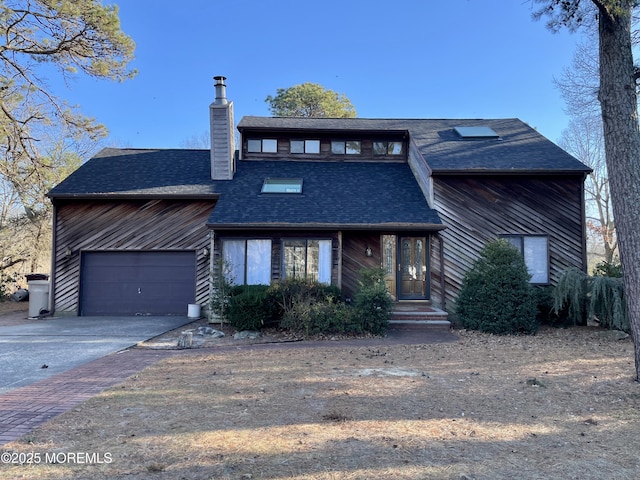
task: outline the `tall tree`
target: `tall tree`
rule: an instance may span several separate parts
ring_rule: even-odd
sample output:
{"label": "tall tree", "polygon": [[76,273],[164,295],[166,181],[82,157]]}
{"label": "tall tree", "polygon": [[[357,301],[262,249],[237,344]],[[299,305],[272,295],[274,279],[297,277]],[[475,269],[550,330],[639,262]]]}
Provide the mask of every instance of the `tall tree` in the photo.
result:
{"label": "tall tree", "polygon": [[0,0],[0,155],[6,160],[0,173],[8,182],[20,184],[19,176],[23,168],[33,168],[33,175],[38,176],[46,167],[40,162],[39,143],[49,130],[57,129],[61,138],[67,141],[78,141],[83,138],[95,139],[105,135],[105,128],[84,116],[48,89],[44,75],[53,69],[66,80],[79,71],[91,77],[118,80],[129,78],[137,73],[126,66],[133,58],[135,44],[120,28],[117,6],[105,6],[98,0]]}
{"label": "tall tree", "polygon": [[597,12],[599,48],[598,52],[600,80],[598,94],[602,116],[606,160],[621,261],[623,266],[623,277],[625,292],[635,349],[635,368],[636,380],[640,382],[640,156],[640,129],[638,118],[636,87],[640,72],[634,65],[632,50],[632,10],[637,0],[536,0],[546,5],[538,14],[550,17],[549,26],[557,28],[564,25],[574,29],[583,24],[588,7],[595,7]]}
{"label": "tall tree", "polygon": [[[106,132],[105,127],[86,117],[50,90],[46,81],[47,75],[58,75],[68,82],[78,73],[97,78],[121,81],[134,76],[136,72],[127,66],[133,58],[135,43],[121,31],[117,6],[102,5],[100,0],[0,0],[0,182],[4,196],[12,201],[12,207],[2,219],[0,232],[21,245],[20,252],[1,252],[0,267],[23,262],[33,266],[37,261],[39,249],[50,230],[50,207],[43,194],[60,179],[60,173],[74,167]],[[18,239],[11,235],[11,231],[33,231],[32,239]],[[25,251],[25,244],[33,247],[31,252]],[[22,215],[15,209],[18,204],[22,208]]]}
{"label": "tall tree", "polygon": [[571,118],[569,125],[562,133],[559,145],[594,170],[587,177],[585,184],[585,192],[587,208],[587,223],[590,250],[598,255],[604,254],[604,261],[611,263],[617,256],[617,242],[609,186],[604,147],[602,120],[598,98],[599,66],[597,50],[597,39],[595,34],[588,34],[586,40],[578,44],[570,67],[565,69],[560,79],[554,80],[565,102],[565,109]]}
{"label": "tall tree", "polygon": [[333,118],[351,118],[356,117],[356,111],[348,98],[343,94],[339,94],[314,83],[304,83],[285,89],[278,89],[275,96],[268,95],[265,100],[269,105],[270,112],[273,116],[288,117],[309,117],[318,118],[322,117]]}

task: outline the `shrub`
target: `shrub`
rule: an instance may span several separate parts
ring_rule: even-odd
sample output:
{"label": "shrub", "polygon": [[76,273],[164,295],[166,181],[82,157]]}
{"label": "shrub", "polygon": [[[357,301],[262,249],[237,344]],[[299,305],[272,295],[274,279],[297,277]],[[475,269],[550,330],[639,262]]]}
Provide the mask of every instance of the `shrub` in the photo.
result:
{"label": "shrub", "polygon": [[496,334],[516,334],[520,333],[531,334],[536,332],[538,328],[536,317],[536,302],[533,288],[529,283],[530,276],[520,252],[507,241],[501,239],[487,243],[473,266],[465,275],[457,301],[457,312],[465,328]]}
{"label": "shrub", "polygon": [[0,274],[0,301],[6,301],[15,290],[16,289],[17,275],[16,273],[10,274],[4,272]]}
{"label": "shrub", "polygon": [[587,318],[596,318],[602,327],[610,329],[618,329],[627,332],[631,331],[626,305],[623,282],[623,278],[599,275],[591,277],[575,267],[566,270],[560,278],[554,292],[554,308],[556,312],[566,311],[569,322],[579,325],[586,325]]}
{"label": "shrub", "polygon": [[233,287],[230,292],[229,303],[227,310],[227,315],[230,325],[239,330],[260,330],[271,322],[273,315],[273,308],[267,293],[269,286],[265,285],[244,285]]}
{"label": "shrub", "polygon": [[298,303],[312,303],[324,301],[328,301],[334,303],[340,300],[341,293],[339,288],[331,285],[322,284],[318,282],[296,279],[289,279],[282,282],[275,283],[270,286],[268,293],[274,304],[275,311],[274,313],[277,318],[282,318]]}
{"label": "shrub", "polygon": [[321,334],[334,334],[355,333],[355,327],[353,321],[353,317],[354,309],[342,302],[335,303],[327,300],[314,302],[308,299],[303,301],[295,302],[292,307],[283,317],[280,324],[281,328],[301,333],[307,336]]}
{"label": "shrub", "polygon": [[614,260],[610,262],[605,261],[600,262],[594,267],[593,274],[594,276],[598,276],[618,278],[622,278],[622,265],[618,260]]}
{"label": "shrub", "polygon": [[569,322],[578,325],[586,325],[587,318],[596,318],[602,327],[630,332],[630,325],[626,307],[626,303],[622,278],[599,275],[591,277],[575,267],[566,270],[560,278],[554,292],[554,310],[561,315],[565,312]]}
{"label": "shrub", "polygon": [[393,302],[387,290],[385,282],[385,274],[384,270],[380,268],[374,269],[366,269],[361,272],[360,288],[355,297],[355,323],[359,332],[369,332],[375,334],[382,334],[387,329],[391,313]]}

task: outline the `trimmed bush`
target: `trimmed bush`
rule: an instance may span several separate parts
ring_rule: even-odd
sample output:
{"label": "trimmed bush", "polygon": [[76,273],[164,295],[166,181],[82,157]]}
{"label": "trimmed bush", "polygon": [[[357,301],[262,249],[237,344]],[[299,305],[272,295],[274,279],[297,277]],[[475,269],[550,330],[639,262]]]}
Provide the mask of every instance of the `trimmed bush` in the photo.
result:
{"label": "trimmed bush", "polygon": [[355,333],[354,316],[354,309],[342,302],[335,303],[330,301],[319,301],[315,302],[308,300],[299,302],[295,302],[290,310],[283,317],[280,324],[281,328],[304,334],[306,336],[322,334],[336,334]]}
{"label": "trimmed bush", "polygon": [[230,325],[239,330],[260,330],[270,323],[273,317],[273,305],[267,293],[269,286],[265,285],[243,285],[241,286],[234,286],[231,290],[226,314]]}
{"label": "trimmed bush", "polygon": [[488,242],[471,269],[466,273],[457,301],[457,313],[464,327],[469,329],[501,335],[508,334],[534,334],[538,329],[536,300],[533,288],[529,283],[530,276],[521,253],[505,239]]}

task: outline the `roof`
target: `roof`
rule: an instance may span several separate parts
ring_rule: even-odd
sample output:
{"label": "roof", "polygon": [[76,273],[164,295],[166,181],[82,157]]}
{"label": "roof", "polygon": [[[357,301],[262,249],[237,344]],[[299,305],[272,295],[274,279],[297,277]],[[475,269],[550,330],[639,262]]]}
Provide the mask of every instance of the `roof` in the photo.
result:
{"label": "roof", "polygon": [[[399,134],[409,134],[434,174],[512,173],[545,174],[550,173],[579,174],[590,172],[589,168],[522,121],[516,118],[502,119],[376,119],[354,118],[343,119],[317,118],[250,117],[242,118],[237,127],[241,132],[248,131],[284,130],[326,133],[351,131],[365,133],[385,132]],[[464,139],[454,131],[454,127],[489,127],[498,134],[498,138],[484,138]]]}
{"label": "roof", "polygon": [[76,198],[215,198],[219,194],[215,183],[211,181],[210,166],[210,150],[166,149],[125,149],[105,148],[74,172],[47,194],[51,199]]}
{"label": "roof", "polygon": [[[221,185],[222,194],[209,220],[209,224],[215,228],[336,228],[381,228],[438,230],[444,228],[436,212],[430,208],[415,180],[409,166],[401,163],[264,161],[240,161],[234,179]],[[260,193],[265,177],[303,178],[302,194],[290,194]]]}

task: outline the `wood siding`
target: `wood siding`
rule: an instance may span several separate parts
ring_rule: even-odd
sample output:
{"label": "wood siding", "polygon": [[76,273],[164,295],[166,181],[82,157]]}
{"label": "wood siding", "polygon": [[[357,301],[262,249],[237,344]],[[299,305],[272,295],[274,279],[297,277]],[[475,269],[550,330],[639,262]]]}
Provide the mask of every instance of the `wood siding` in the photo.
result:
{"label": "wood siding", "polygon": [[[381,234],[378,232],[345,232],[343,234],[343,243],[342,284],[342,291],[344,296],[353,298],[358,289],[358,282],[360,278],[360,273],[362,269],[381,267],[382,262],[381,245]],[[371,257],[366,257],[365,250],[371,247],[372,253]]]}
{"label": "wood siding", "polygon": [[[53,285],[53,302],[56,313],[77,314],[79,298],[80,262],[82,251],[148,251],[188,250],[196,252],[196,304],[208,305],[210,272],[209,259],[202,250],[210,244],[206,222],[215,205],[215,201],[191,201],[143,200],[137,201],[105,201],[59,202],[56,207],[54,252],[55,262]],[[65,254],[69,248],[71,255]]]}
{"label": "wood siding", "polygon": [[[456,299],[464,274],[472,265],[486,242],[505,234],[548,234],[550,283],[554,284],[562,272],[569,267],[585,268],[583,176],[499,176],[434,176],[435,207],[447,228],[440,233],[444,248],[444,265],[432,262],[432,278],[444,266],[447,311],[454,312]],[[437,257],[432,250],[432,260]],[[433,280],[433,287],[439,285]]]}

